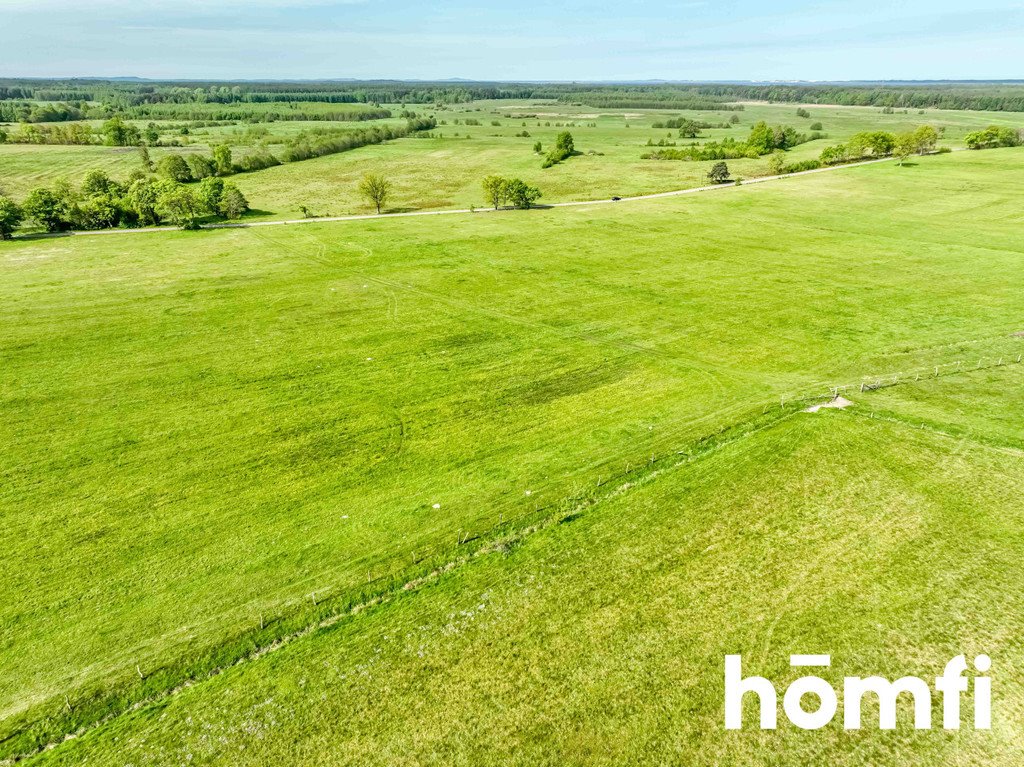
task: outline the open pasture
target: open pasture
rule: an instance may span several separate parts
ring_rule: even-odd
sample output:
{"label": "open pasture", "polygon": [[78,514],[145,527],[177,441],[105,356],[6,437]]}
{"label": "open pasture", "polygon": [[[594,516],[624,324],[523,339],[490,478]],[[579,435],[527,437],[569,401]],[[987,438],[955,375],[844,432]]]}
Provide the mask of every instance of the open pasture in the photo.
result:
{"label": "open pasture", "polygon": [[[876,108],[808,106],[811,118],[796,117],[797,105],[746,104],[743,111],[688,112],[649,110],[605,110],[554,103],[487,101],[435,112],[440,124],[431,138],[406,139],[314,160],[313,165],[291,164],[238,178],[239,186],[257,209],[274,212],[271,217],[296,218],[302,205],[317,215],[343,215],[367,211],[357,192],[358,179],[366,172],[384,173],[394,183],[392,210],[484,206],[479,180],[492,173],[519,177],[542,190],[544,202],[599,199],[653,193],[704,185],[712,162],[642,160],[648,141],[670,140],[681,146],[692,140],[679,138],[675,129],[654,129],[653,124],[681,116],[714,124],[727,123],[734,113],[741,121],[729,128],[704,129],[697,141],[745,140],[752,125],[763,119],[772,125],[786,124],[808,134],[810,125],[820,121],[826,138],[800,145],[788,153],[790,162],[816,158],[825,146],[842,142],[855,133],[868,130],[906,131],[927,123],[946,130],[941,144],[961,147],[963,134],[990,124],[1024,127],[1024,115],[1015,113],[980,113],[932,110],[887,114]],[[548,169],[541,169],[542,156],[532,152],[535,142],[550,150],[559,132],[569,130],[581,155]],[[768,158],[729,160],[734,179],[769,174]],[[466,125],[466,119],[479,121],[480,125]]]}
{"label": "open pasture", "polygon": [[[772,125],[791,125],[804,134],[820,121],[825,138],[800,145],[787,153],[790,162],[817,158],[824,146],[843,142],[855,133],[872,130],[907,131],[927,123],[945,132],[939,144],[958,148],[965,133],[990,125],[1024,128],[1024,113],[939,110],[903,110],[888,114],[875,107],[805,106],[811,117],[797,117],[797,104],[745,103],[742,111],[612,110],[544,101],[477,101],[438,109],[428,105],[407,105],[419,114],[434,114],[441,123],[428,137],[407,138],[237,176],[233,178],[258,213],[254,218],[297,218],[304,208],[314,216],[331,216],[368,212],[367,202],[359,196],[358,182],[366,172],[383,174],[394,184],[388,210],[424,210],[485,205],[479,182],[489,173],[518,177],[541,189],[544,203],[653,193],[704,185],[712,162],[642,160],[648,141],[669,141],[681,146],[693,140],[679,138],[675,129],[654,129],[653,124],[681,117],[732,127],[704,129],[697,143],[733,138],[743,141],[754,124],[762,119]],[[101,168],[120,178],[140,167],[137,156],[120,148],[0,145],[0,187],[18,200],[35,187],[65,176],[78,181],[92,168]],[[300,133],[319,130],[345,131],[404,124],[401,104],[384,104],[394,117],[364,122],[281,121],[195,127],[182,137],[172,121],[156,122],[163,140],[186,142],[185,148],[151,149],[154,160],[167,152],[209,152],[212,145],[225,142],[233,147],[236,160],[264,145],[277,154]],[[546,153],[562,130],[571,131],[581,155],[548,169],[541,169],[543,155],[532,151],[538,140]],[[729,160],[733,179],[768,174],[768,158]],[[288,104],[244,104],[235,106],[286,109]],[[163,105],[209,110],[223,104]],[[318,109],[353,105],[318,104]],[[740,122],[728,123],[733,114]],[[133,120],[142,127],[147,120]]]}
{"label": "open pasture", "polygon": [[[1024,579],[1022,435],[995,445],[982,418],[967,439],[944,431],[963,396],[981,394],[991,418],[1020,421],[1020,400],[989,399],[984,392],[1022,388],[1024,364],[865,393],[849,410],[791,414],[773,425],[611,489],[544,530],[506,545],[389,602],[224,674],[52,753],[44,764],[201,763],[213,765],[450,765],[623,764],[836,765],[921,764],[1014,765],[1024,756],[1018,722],[1024,711],[1022,593],[1004,586]],[[721,730],[722,658],[740,652],[746,673],[766,675],[781,693],[799,671],[789,668],[789,654],[811,651],[832,654],[832,668],[817,671],[839,690],[844,674],[933,677],[954,655],[990,653],[1002,683],[995,687],[992,732],[912,730],[909,704],[899,709],[898,732],[844,731],[838,722],[813,733],[782,724],[777,732]],[[932,401],[935,410],[928,429],[897,405],[883,418],[875,408],[895,392]],[[864,722],[878,721],[877,702],[863,704]],[[938,726],[941,705],[936,695],[931,720]],[[951,384],[959,395],[953,407],[944,392]],[[745,709],[749,722],[757,716],[753,701]],[[965,695],[964,720],[974,712]]]}
{"label": "open pasture", "polygon": [[[633,726],[625,712],[599,743],[573,723],[603,703],[599,679],[628,663],[630,635],[657,644],[659,619],[693,627],[689,615],[766,540],[794,532],[793,548],[776,551],[773,570],[744,572],[781,605],[800,605],[795,563],[809,551],[831,560],[863,543],[865,515],[878,512],[879,550],[857,554],[878,569],[925,527],[947,521],[936,541],[961,541],[957,520],[968,502],[938,486],[915,508],[911,490],[943,441],[929,432],[898,441],[888,421],[863,425],[854,411],[777,420],[800,409],[798,396],[826,397],[829,386],[1021,351],[1020,219],[1024,151],[1013,149],[925,157],[908,166],[873,165],[692,197],[556,210],[223,231],[56,238],[3,244],[0,253],[1,410],[0,502],[5,510],[0,659],[0,731],[5,755],[30,748],[249,652],[259,644],[322,619],[536,521],[596,503],[605,532],[589,535],[579,523],[559,527],[573,590],[544,592],[534,634],[504,623],[491,626],[542,659],[579,625],[608,626],[608,648],[569,647],[553,688],[580,699],[557,714],[519,745],[524,760],[558,731],[563,755],[578,747],[638,761],[624,750]],[[983,515],[1007,513],[993,548],[1012,540],[1020,508],[1010,503],[1019,456],[1011,450],[991,460],[982,449],[974,482]],[[346,623],[295,652],[342,653],[314,661],[349,675],[384,629]],[[498,558],[455,578],[481,581],[412,594],[400,611],[462,611],[506,564]],[[351,709],[338,720],[357,741],[404,733],[398,697],[377,713]],[[97,762],[124,761],[139,740],[107,740],[154,717],[150,710],[79,742]],[[778,423],[744,453],[743,440],[691,476],[679,455],[702,455],[712,434],[740,435]],[[274,763],[276,749],[302,740],[313,763],[324,754],[301,719],[254,751],[251,763]],[[465,672],[473,690],[500,679],[529,691],[498,650]],[[844,594],[837,586],[851,564],[818,573],[826,604],[794,616],[805,635]],[[657,573],[675,555],[701,569],[700,552],[723,536],[736,550],[708,560],[701,581]],[[449,755],[471,762],[497,736],[498,715],[477,732],[458,732]],[[632,593],[652,610],[634,627],[625,619],[626,581],[613,578],[595,591],[601,573],[643,572]],[[849,506],[828,549],[815,550],[826,531],[807,525],[840,502]],[[985,434],[1012,441],[1013,412],[971,419]],[[401,685],[425,689],[426,667],[388,660]],[[676,724],[650,708],[651,724],[669,726],[664,742],[646,744],[643,756],[665,756]],[[641,493],[608,491],[662,469],[670,475]],[[211,716],[252,718],[246,703],[202,709]],[[848,641],[875,619],[869,609],[842,624]],[[267,675],[265,683],[301,698],[306,683]],[[932,583],[907,564],[908,595],[923,594]],[[721,604],[706,618],[712,635],[736,606]],[[451,707],[457,686],[439,689],[434,716]],[[369,682],[343,698],[354,706],[377,695]],[[895,632],[911,613],[895,609],[878,619]],[[573,613],[566,595],[585,588],[595,597]],[[538,549],[521,573],[542,572],[550,560]],[[963,567],[985,567],[1014,550],[1001,548]],[[183,758],[177,743],[162,742],[158,761]],[[941,483],[972,476],[969,456]],[[684,632],[673,641],[694,641],[709,656],[720,648]],[[875,506],[853,508],[875,486],[884,489]],[[997,615],[1016,614],[1012,600],[990,604]],[[222,687],[201,685],[174,706]],[[1007,561],[986,580],[1016,575]],[[1020,368],[1006,368],[1006,386],[1019,384]],[[930,419],[944,424],[948,407],[939,402]],[[355,743],[338,753],[370,759]],[[694,672],[675,665],[662,681]],[[640,686],[644,700],[662,691]]]}

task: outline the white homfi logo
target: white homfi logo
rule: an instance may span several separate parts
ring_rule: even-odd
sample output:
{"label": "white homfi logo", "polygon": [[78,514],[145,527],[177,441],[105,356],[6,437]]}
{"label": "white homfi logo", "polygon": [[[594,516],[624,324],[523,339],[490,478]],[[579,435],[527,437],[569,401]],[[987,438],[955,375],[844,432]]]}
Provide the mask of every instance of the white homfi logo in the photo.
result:
{"label": "white homfi logo", "polygon": [[[915,729],[930,729],[932,725],[931,690],[927,682],[917,677],[906,676],[891,682],[880,676],[865,677],[845,677],[843,685],[844,713],[844,729],[856,730],[862,727],[861,704],[867,692],[878,697],[880,729],[887,730],[896,728],[897,702],[904,693],[912,702]],[[772,682],[760,676],[743,677],[741,655],[726,655],[725,660],[725,729],[737,730],[743,727],[742,704],[745,693],[752,693],[759,699],[760,729],[775,729],[777,724],[778,695]],[[800,729],[813,730],[827,726],[837,714],[838,700],[836,692],[828,682],[818,676],[804,676],[790,684],[783,697],[783,708],[790,721]],[[959,655],[948,661],[941,676],[936,677],[934,687],[942,696],[943,729],[959,730],[961,696],[968,691],[969,684],[964,675],[968,667],[964,655]],[[991,678],[976,675],[973,680],[974,714],[974,729],[991,729]],[[830,667],[830,655],[790,655],[791,667]],[[988,673],[992,662],[986,654],[973,659],[977,672]],[[801,702],[808,693],[818,697],[818,708],[813,711],[806,711]]]}

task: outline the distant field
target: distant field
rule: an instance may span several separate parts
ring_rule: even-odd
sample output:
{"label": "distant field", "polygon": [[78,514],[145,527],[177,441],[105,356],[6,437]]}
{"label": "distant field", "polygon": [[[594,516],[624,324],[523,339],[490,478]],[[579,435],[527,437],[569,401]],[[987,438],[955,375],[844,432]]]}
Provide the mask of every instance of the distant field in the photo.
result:
{"label": "distant field", "polygon": [[[91,170],[102,170],[114,178],[125,178],[132,171],[142,167],[137,148],[127,147],[84,146],[55,146],[16,144],[0,145],[0,192],[21,201],[34,188],[51,185],[59,179],[67,179],[78,185]],[[206,151],[206,147],[184,147],[171,150],[156,148],[149,150],[154,163],[170,151],[186,154],[192,151]]]}
{"label": "distant field", "polygon": [[[731,128],[703,131],[701,142],[732,137],[743,141],[756,121],[792,125],[807,133],[811,124],[820,121],[828,138],[800,146],[789,153],[792,162],[817,157],[824,146],[840,142],[863,130],[907,131],[925,123],[946,128],[944,144],[959,147],[963,134],[989,124],[1024,127],[1024,113],[978,113],[929,110],[924,114],[883,114],[879,108],[809,107],[810,119],[796,117],[796,105],[748,105],[743,112],[663,112],[644,110],[600,110],[562,105],[506,102],[482,102],[454,111],[436,113],[446,123],[433,132],[443,137],[432,139],[408,139],[314,160],[312,166],[302,163],[274,168],[236,180],[257,209],[274,212],[272,217],[297,217],[303,205],[318,216],[366,212],[366,202],[357,195],[358,179],[366,172],[385,173],[396,186],[390,206],[396,210],[484,206],[479,181],[490,173],[518,176],[542,189],[544,202],[596,199],[651,193],[702,185],[712,162],[641,160],[648,139],[683,142],[672,129],[653,129],[650,124],[681,115],[713,123],[727,122],[731,114],[739,114],[741,123]],[[582,155],[550,169],[541,169],[541,157],[531,151],[537,140],[549,149],[561,130],[570,130]],[[768,174],[768,160],[729,160],[734,178]],[[534,118],[506,118],[515,113],[539,115]],[[464,125],[466,117],[481,121],[481,126]],[[530,137],[514,136],[525,130]]]}
{"label": "distant field", "polygon": [[[964,133],[993,124],[1024,129],[1024,113],[924,110],[885,114],[880,108],[807,106],[811,118],[796,117],[796,104],[746,104],[744,111],[692,112],[649,110],[606,110],[548,102],[518,101],[483,101],[437,110],[427,105],[409,105],[420,114],[434,113],[443,123],[433,132],[434,138],[409,138],[234,177],[262,218],[296,218],[303,207],[320,216],[367,212],[368,206],[356,189],[365,172],[384,173],[395,185],[388,209],[401,210],[483,206],[480,180],[487,174],[516,175],[542,189],[544,202],[596,199],[659,192],[705,184],[710,162],[641,160],[648,139],[687,143],[671,129],[654,129],[651,124],[680,116],[718,124],[737,114],[742,122],[730,128],[705,130],[699,140],[744,139],[756,121],[792,125],[806,134],[814,122],[821,122],[827,138],[801,145],[788,153],[791,162],[818,157],[823,147],[840,142],[863,130],[906,131],[926,123],[946,131],[941,144],[960,147]],[[0,144],[0,188],[19,199],[34,187],[64,176],[77,180],[97,166],[122,177],[138,166],[136,156],[112,147],[29,147]],[[304,130],[355,130],[373,125],[400,125],[402,105],[383,105],[397,117],[369,122],[288,121],[195,128],[187,138],[168,128],[176,122],[157,122],[165,139],[190,143],[182,150],[153,149],[154,159],[166,151],[208,151],[211,144],[232,143],[239,158],[265,141],[272,152]],[[532,151],[537,140],[548,150],[561,130],[570,130],[582,155],[550,169],[540,169],[542,157]],[[733,178],[751,177],[768,173],[768,160],[729,160]],[[465,125],[466,118],[479,121],[482,125]],[[317,108],[354,105],[317,104]],[[186,107],[218,107],[223,105],[200,104]]]}
{"label": "distant field", "polygon": [[[855,396],[856,409],[810,417],[793,398],[826,396],[828,387],[959,362],[1015,358],[1024,345],[1019,201],[1024,190],[1024,149],[928,156],[902,168],[887,163],[690,197],[586,208],[210,232],[60,238],[0,245],[0,407],[0,502],[5,510],[0,657],[0,756],[45,741],[90,718],[166,687],[345,608],[538,520],[579,510],[582,515],[498,556],[478,558],[430,588],[184,693],[167,708],[149,708],[45,755],[69,763],[180,763],[191,753],[236,764],[321,763],[453,763],[567,762],[575,752],[612,765],[733,754],[741,743],[716,736],[712,680],[728,643],[778,671],[797,637],[816,638],[860,669],[927,671],[953,648],[1002,650],[1008,667],[1024,663],[1011,640],[1022,605],[997,584],[1019,582],[1020,472],[1019,398],[997,393],[1019,387],[1024,365]],[[850,765],[962,745],[969,764],[991,757],[992,745],[964,740],[812,741],[788,733],[792,762],[843,757]],[[679,455],[705,456],[709,435],[739,436],[767,428],[683,467]],[[1001,754],[1019,754],[1019,736],[1001,719]],[[947,385],[978,401],[972,410],[947,400]],[[664,468],[664,476],[634,490],[612,490]],[[1020,688],[1005,689],[1007,717],[1020,708]],[[863,418],[873,408],[908,423]],[[939,434],[955,421],[960,448]],[[371,152],[429,144],[412,138]],[[852,610],[849,581],[865,587]]]}
{"label": "distant field", "polygon": [[348,117],[376,112],[381,109],[370,104],[358,103],[333,103],[298,101],[287,101],[283,102],[237,102],[224,104],[211,102],[201,103],[161,103],[149,104],[137,107],[140,119],[153,119],[172,120],[181,119],[214,120],[237,119],[258,119],[262,116],[286,116],[290,113],[300,113],[314,118],[341,115]]}

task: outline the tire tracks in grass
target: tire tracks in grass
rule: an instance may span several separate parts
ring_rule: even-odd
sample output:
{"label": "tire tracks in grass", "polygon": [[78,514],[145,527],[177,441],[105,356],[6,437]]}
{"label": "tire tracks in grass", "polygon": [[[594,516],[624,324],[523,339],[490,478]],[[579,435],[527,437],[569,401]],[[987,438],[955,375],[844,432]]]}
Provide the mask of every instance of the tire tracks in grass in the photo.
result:
{"label": "tire tracks in grass", "polygon": [[[768,406],[757,416],[756,407],[747,409],[748,417],[691,441],[686,447],[666,453],[650,462],[627,468],[611,477],[516,518],[507,520],[476,535],[460,535],[458,545],[440,555],[423,558],[414,565],[390,577],[372,581],[356,594],[344,590],[325,598],[318,612],[299,614],[286,625],[294,630],[276,633],[261,628],[261,635],[238,647],[253,645],[250,650],[237,652],[231,662],[191,672],[187,667],[179,670],[181,678],[165,689],[132,698],[130,691],[113,690],[120,707],[95,718],[71,732],[53,726],[53,738],[44,745],[26,751],[11,753],[0,764],[10,764],[58,747],[63,743],[94,731],[127,714],[163,703],[182,691],[212,678],[235,666],[253,662],[293,642],[430,583],[455,569],[471,563],[476,557],[505,550],[540,530],[576,517],[595,505],[620,495],[714,453],[724,447],[774,427],[802,412],[802,405],[809,401],[821,401],[822,395],[812,394],[792,399],[786,404]],[[6,736],[0,744],[11,743],[37,720]],[[1020,457],[1024,451],[1004,446],[986,446]],[[900,419],[891,419],[909,428],[919,428]],[[945,433],[948,437],[963,441],[961,434]],[[908,378],[888,386],[913,382]],[[940,377],[927,382],[940,383]]]}
{"label": "tire tracks in grass", "polygon": [[[612,473],[610,478],[568,494],[557,501],[495,525],[492,514],[486,530],[474,535],[468,532],[452,550],[452,556],[445,556],[448,550],[417,559],[413,552],[414,564],[424,567],[409,567],[371,581],[363,588],[346,587],[336,593],[326,590],[322,609],[275,617],[272,622],[295,629],[274,635],[274,631],[244,632],[233,638],[237,657],[230,663],[208,667],[201,658],[196,665],[170,670],[180,677],[178,683],[155,693],[143,688],[138,695],[119,687],[106,691],[118,699],[121,707],[82,725],[69,735],[60,728],[59,719],[53,720],[53,739],[44,747],[12,756],[11,760],[31,755],[101,726],[123,714],[166,699],[182,689],[217,675],[233,665],[257,659],[283,645],[419,585],[469,561],[479,551],[508,536],[525,535],[557,522],[567,514],[575,515],[615,493],[626,492],[640,481],[647,481],[696,459],[720,446],[767,428],[799,412],[801,401],[824,398],[824,393],[792,397],[782,404],[766,405],[760,416],[753,415],[760,403],[736,402],[682,424],[675,433],[681,433],[718,416],[733,415],[745,410],[749,416],[687,443],[688,447],[654,456],[650,461]],[[39,720],[33,720],[4,738],[0,745],[13,741]],[[609,343],[583,334],[570,334],[575,338],[594,343]],[[313,259],[322,258],[328,267],[339,266],[319,250]],[[561,330],[542,323],[530,323],[535,327],[557,333]],[[229,641],[228,647],[213,648],[213,652],[230,656],[232,649]],[[591,464],[591,468],[617,459],[612,458]],[[252,651],[242,651],[252,642],[257,646]],[[461,310],[480,308],[455,304]],[[178,630],[182,633],[196,628],[191,626]],[[278,241],[267,239],[271,244],[282,246]],[[357,276],[373,279],[358,272],[352,272]],[[296,599],[294,603],[305,603],[305,599]],[[294,592],[296,583],[286,589]],[[423,292],[427,297],[434,298],[434,294]],[[390,283],[405,289],[400,283]]]}
{"label": "tire tracks in grass", "polygon": [[[678,355],[635,342],[601,338],[594,334],[553,325],[459,299],[422,288],[373,275],[338,262],[337,258],[326,255],[326,246],[318,240],[310,240],[307,234],[305,241],[318,250],[315,256],[306,250],[270,237],[263,233],[255,233],[258,238],[269,244],[304,258],[344,272],[349,276],[373,283],[395,292],[403,292],[458,310],[458,314],[477,314],[546,333],[569,340],[582,341],[591,345],[609,347],[658,358],[704,377],[719,397],[726,387],[722,380],[723,376],[737,377],[735,371],[725,367],[712,365],[696,360],[686,360]],[[373,249],[354,243],[346,242],[340,244],[362,251],[365,256],[373,256]],[[457,312],[449,312],[450,316],[456,316]]]}
{"label": "tire tracks in grass", "polygon": [[[723,422],[726,416],[730,417],[750,407],[751,403],[746,402],[735,403],[706,413],[701,416],[680,423],[676,428],[660,432],[660,441],[663,445],[674,440],[680,440],[686,432],[692,433],[702,424],[714,421]],[[286,613],[297,605],[304,603],[309,594],[280,602],[276,596],[263,595],[247,604],[239,606],[232,611],[239,614],[248,614],[253,606],[269,602],[275,604],[278,611]],[[597,487],[604,487],[619,476],[611,464],[622,460],[622,455],[617,458],[603,458],[580,468],[577,473],[593,475],[603,467],[609,466],[608,478],[598,474]],[[338,573],[332,570],[317,572],[298,582],[291,583],[281,589],[280,594],[295,594],[299,588],[311,585],[336,582]],[[139,649],[146,646],[151,646],[174,636],[182,636],[193,632],[203,624],[224,617],[219,615],[198,623],[185,626],[139,645]],[[493,524],[495,518],[505,519],[502,509],[493,507],[488,510],[487,519],[482,519],[485,525]],[[784,397],[783,402],[799,403],[802,395],[795,393]],[[330,593],[334,590],[329,585],[316,588],[313,593]],[[317,257],[324,258],[324,246],[320,243],[317,252]],[[393,431],[394,425],[380,426],[380,430]],[[955,343],[934,346],[938,349],[956,345]],[[372,579],[368,578],[368,583],[374,583],[387,575]],[[772,405],[766,403],[762,412],[766,413]],[[656,463],[656,454],[652,454],[650,463]],[[327,265],[336,266],[336,263],[327,259]],[[625,472],[631,470],[630,464],[626,464]],[[373,254],[369,249],[364,249],[365,254]],[[823,399],[825,395],[823,391],[818,400]],[[551,328],[542,325],[546,330]],[[810,390],[810,385],[804,391]],[[355,588],[350,585],[348,589]],[[123,663],[117,665],[124,667]]]}
{"label": "tire tracks in grass", "polygon": [[[789,407],[736,423],[693,441],[689,447],[666,454],[656,461],[627,469],[604,481],[474,535],[467,534],[449,553],[423,560],[425,566],[405,569],[395,576],[372,583],[355,595],[345,592],[324,597],[320,610],[307,615],[307,620],[293,620],[294,630],[274,635],[269,624],[259,632],[267,638],[261,642],[257,636],[238,644],[239,650],[229,662],[192,672],[186,668],[180,669],[180,678],[162,690],[134,695],[130,690],[114,689],[110,691],[113,698],[106,711],[70,731],[60,727],[61,718],[51,716],[27,721],[24,727],[14,730],[0,742],[0,746],[14,746],[0,763],[11,764],[36,756],[105,726],[125,715],[156,705],[161,705],[184,690],[218,676],[233,667],[255,661],[300,639],[430,583],[455,569],[471,563],[476,557],[506,550],[542,529],[577,517],[593,506],[711,454],[728,445],[765,430],[799,413],[799,409]],[[41,722],[50,722],[51,737],[45,744],[29,749],[15,745],[22,735]],[[67,715],[72,713],[75,705],[67,698]],[[223,655],[226,648],[216,648]]]}

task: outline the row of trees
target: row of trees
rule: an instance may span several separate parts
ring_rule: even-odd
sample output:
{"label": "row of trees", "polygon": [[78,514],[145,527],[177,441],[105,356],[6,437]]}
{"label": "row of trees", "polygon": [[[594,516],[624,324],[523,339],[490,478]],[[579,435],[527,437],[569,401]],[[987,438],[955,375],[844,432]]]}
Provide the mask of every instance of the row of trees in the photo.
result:
{"label": "row of trees", "polygon": [[382,143],[386,141],[404,137],[423,131],[429,131],[436,127],[437,123],[435,117],[409,117],[405,126],[375,126],[371,128],[328,134],[303,133],[293,139],[282,155],[285,162],[298,161],[338,153],[365,146]]}
{"label": "row of trees", "polygon": [[765,121],[759,121],[752,128],[746,143],[759,157],[777,150],[787,150],[804,143],[821,138],[821,135],[815,132],[808,134],[799,133],[796,129],[790,126],[781,126],[769,127]]}
{"label": "row of trees", "polygon": [[861,132],[854,135],[844,144],[827,147],[820,154],[820,164],[833,165],[874,157],[897,156],[901,162],[912,154],[925,154],[934,150],[940,137],[940,131],[929,125],[924,125],[913,131],[897,134],[884,131]]}
{"label": "row of trees", "polygon": [[741,142],[729,137],[719,142],[708,142],[702,145],[694,143],[690,146],[677,149],[662,149],[641,155],[641,159],[678,160],[691,160],[698,161],[748,158],[754,159],[776,151],[784,151],[803,143],[822,138],[822,134],[815,132],[808,134],[800,133],[790,126],[769,126],[765,121],[760,121],[752,127],[746,142]]}
{"label": "row of trees", "polygon": [[656,121],[650,126],[654,129],[678,129],[680,138],[696,138],[702,130],[716,128],[729,128],[733,125],[739,123],[740,119],[737,114],[733,114],[728,121],[715,124],[705,121],[700,121],[682,117],[672,118],[665,121]]}
{"label": "row of trees", "polygon": [[[226,144],[213,146],[210,158],[198,153],[167,155],[154,167],[161,176],[182,183],[198,181],[211,176],[227,176],[236,173],[251,172],[282,164],[280,160],[264,146],[244,156],[237,162],[233,161],[232,149]],[[405,127],[377,126],[367,129],[317,135],[304,133],[295,138],[281,154],[285,162],[295,162],[345,151],[402,137],[435,127],[436,121],[432,118],[417,118],[409,118]],[[139,149],[147,169],[153,169],[147,149],[143,144]]]}
{"label": "row of trees", "polygon": [[209,177],[193,187],[168,179],[151,179],[137,172],[125,183],[116,182],[100,170],[90,172],[78,189],[66,181],[59,181],[52,187],[37,188],[30,193],[20,206],[7,197],[0,197],[0,234],[7,239],[22,222],[28,220],[49,232],[56,232],[159,225],[168,222],[186,229],[196,229],[201,218],[211,216],[236,220],[249,210],[248,202],[236,186],[219,178]]}
{"label": "row of trees", "polygon": [[695,86],[696,92],[702,96],[738,100],[808,103],[834,105],[889,107],[896,109],[918,109],[931,108],[955,110],[1007,111],[1024,111],[1024,90],[1019,83],[958,84],[954,83],[916,84],[883,86],[873,85],[746,85],[721,83]]}
{"label": "row of trees", "polygon": [[[132,119],[189,120],[203,121],[218,120],[246,120],[264,122],[275,122],[281,120],[301,121],[358,122],[391,118],[392,112],[385,108],[353,107],[331,110],[298,105],[298,101],[288,101],[279,110],[262,107],[227,106],[219,108],[215,106],[191,106],[178,102],[165,102],[152,104],[106,103],[98,105],[85,103],[50,103],[38,104],[16,101],[0,101],[0,122],[31,124],[105,119],[120,116]],[[197,104],[206,102],[187,102]]]}

